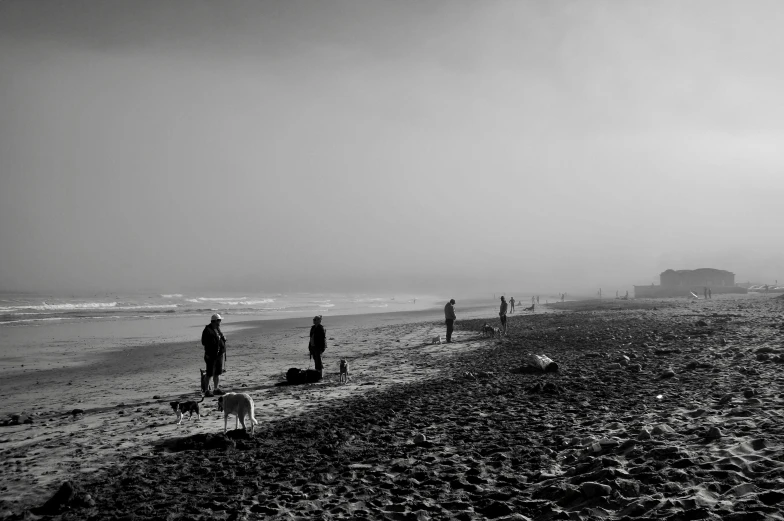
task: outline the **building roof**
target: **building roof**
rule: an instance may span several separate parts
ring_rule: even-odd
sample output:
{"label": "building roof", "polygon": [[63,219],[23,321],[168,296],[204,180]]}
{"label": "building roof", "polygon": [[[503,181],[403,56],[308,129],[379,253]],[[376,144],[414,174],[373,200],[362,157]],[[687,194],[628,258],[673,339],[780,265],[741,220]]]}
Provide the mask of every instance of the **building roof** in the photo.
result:
{"label": "building roof", "polygon": [[716,275],[720,274],[735,275],[734,273],[725,270],[721,270],[712,268],[698,268],[700,269],[688,270],[676,270],[668,269],[660,274],[663,275],[669,273],[675,273],[681,275],[692,273],[717,274]]}

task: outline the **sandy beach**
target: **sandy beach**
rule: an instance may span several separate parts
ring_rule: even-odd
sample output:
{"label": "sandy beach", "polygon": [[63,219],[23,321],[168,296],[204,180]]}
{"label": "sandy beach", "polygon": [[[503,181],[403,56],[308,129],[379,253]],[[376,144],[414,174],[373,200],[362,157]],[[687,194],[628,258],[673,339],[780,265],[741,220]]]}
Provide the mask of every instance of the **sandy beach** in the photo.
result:
{"label": "sandy beach", "polygon": [[[252,394],[259,424],[253,437],[235,431],[224,437],[215,398],[204,400],[201,419],[186,419],[178,426],[168,401],[197,398],[200,357],[198,342],[136,346],[93,355],[87,362],[55,370],[40,368],[7,376],[2,396],[7,417],[21,415],[0,430],[3,481],[0,491],[2,516],[11,519],[34,519],[45,515],[63,519],[463,519],[779,519],[784,493],[783,299],[744,294],[697,301],[678,299],[568,302],[550,306],[548,313],[510,315],[510,334],[501,340],[481,338],[479,325],[495,319],[494,307],[458,315],[455,344],[432,345],[428,339],[444,330],[438,311],[329,318],[324,381],[311,385],[275,386],[289,367],[306,367],[307,320],[239,324],[231,334],[225,389]],[[524,370],[523,360],[528,353],[546,354],[560,365],[560,372],[543,374]],[[346,385],[338,384],[337,359],[350,359],[353,379]],[[67,480],[75,488],[39,510]]]}

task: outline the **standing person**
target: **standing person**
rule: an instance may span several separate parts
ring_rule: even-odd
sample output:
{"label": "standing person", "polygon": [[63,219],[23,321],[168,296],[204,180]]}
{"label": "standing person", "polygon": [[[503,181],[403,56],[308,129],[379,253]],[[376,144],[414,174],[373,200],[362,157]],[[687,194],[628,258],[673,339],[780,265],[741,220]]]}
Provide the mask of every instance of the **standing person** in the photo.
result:
{"label": "standing person", "polygon": [[539,304],[539,297],[537,294],[536,299],[536,304]]}
{"label": "standing person", "polygon": [[321,377],[323,369],[322,361],[321,357],[326,348],[326,332],[324,328],[321,324],[322,316],[318,315],[313,318],[313,325],[310,330],[309,352],[311,357],[314,361],[315,369]]}
{"label": "standing person", "polygon": [[712,299],[712,292],[710,288],[708,288],[708,298],[711,299]]}
{"label": "standing person", "polygon": [[451,338],[454,327],[454,323],[456,319],[454,308],[455,300],[451,299],[445,306],[444,310],[445,314],[446,330],[446,343],[451,343]]}
{"label": "standing person", "polygon": [[704,299],[707,299],[708,297],[708,291],[707,287],[704,287]]}
{"label": "standing person", "polygon": [[511,297],[509,302],[510,306],[510,314],[515,312],[514,311],[515,305],[515,301],[514,297]]}
{"label": "standing person", "polygon": [[507,303],[504,296],[501,296],[500,300],[501,300],[499,315],[501,323],[501,328],[504,336],[507,334]]}
{"label": "standing person", "polygon": [[219,387],[220,375],[225,373],[224,363],[226,358],[226,339],[220,329],[222,318],[217,312],[211,316],[211,321],[203,330],[201,342],[205,351],[204,358],[206,366],[206,375],[207,379],[212,378],[214,386],[211,392],[208,387],[205,391],[205,396],[211,397],[215,395],[221,395],[226,394]]}

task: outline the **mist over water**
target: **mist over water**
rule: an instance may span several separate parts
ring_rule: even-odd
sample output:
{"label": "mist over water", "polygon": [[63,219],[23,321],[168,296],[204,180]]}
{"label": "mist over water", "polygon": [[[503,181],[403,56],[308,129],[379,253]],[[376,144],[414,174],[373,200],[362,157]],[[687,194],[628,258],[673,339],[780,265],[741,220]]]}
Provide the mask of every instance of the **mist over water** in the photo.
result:
{"label": "mist over water", "polygon": [[[784,119],[779,98],[784,85],[780,4],[719,2],[431,2],[141,1],[130,2],[5,0],[0,9],[0,289],[52,293],[184,294],[191,298],[229,293],[247,297],[277,293],[486,295],[514,288],[533,293],[609,294],[656,281],[664,269],[718,268],[735,272],[737,281],[767,282],[784,279],[784,260],[780,246]],[[71,309],[68,313],[143,313],[144,301],[96,300],[114,309]],[[205,302],[178,302],[176,308],[155,307],[154,311],[212,308]]]}

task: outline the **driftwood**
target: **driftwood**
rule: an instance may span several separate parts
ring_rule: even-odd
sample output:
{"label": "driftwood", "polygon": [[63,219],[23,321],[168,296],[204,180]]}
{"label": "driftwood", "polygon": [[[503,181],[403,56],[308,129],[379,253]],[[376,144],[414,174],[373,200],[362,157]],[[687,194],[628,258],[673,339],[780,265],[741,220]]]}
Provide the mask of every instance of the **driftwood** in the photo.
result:
{"label": "driftwood", "polygon": [[543,355],[530,354],[524,361],[527,365],[538,369],[544,372],[557,372],[559,367],[558,364],[548,357]]}

